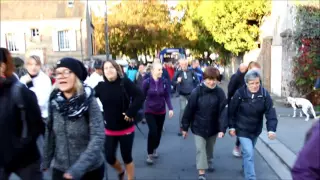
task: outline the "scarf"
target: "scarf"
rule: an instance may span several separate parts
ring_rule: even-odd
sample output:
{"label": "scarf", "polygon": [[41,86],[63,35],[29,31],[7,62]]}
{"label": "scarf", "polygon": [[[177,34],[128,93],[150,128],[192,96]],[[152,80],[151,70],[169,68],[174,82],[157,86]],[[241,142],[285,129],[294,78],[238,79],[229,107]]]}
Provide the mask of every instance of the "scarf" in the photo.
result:
{"label": "scarf", "polygon": [[62,92],[59,90],[55,90],[51,95],[51,107],[49,108],[55,108],[62,116],[67,117],[72,120],[77,119],[81,117],[88,111],[91,98],[93,97],[93,91],[90,87],[86,86],[84,86],[84,92],[81,94],[72,96],[70,99],[66,99]]}

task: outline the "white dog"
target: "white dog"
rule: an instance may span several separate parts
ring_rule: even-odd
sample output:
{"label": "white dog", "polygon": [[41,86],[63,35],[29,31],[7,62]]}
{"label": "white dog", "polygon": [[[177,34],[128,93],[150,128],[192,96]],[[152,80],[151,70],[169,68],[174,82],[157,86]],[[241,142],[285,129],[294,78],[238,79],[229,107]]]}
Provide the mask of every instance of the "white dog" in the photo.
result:
{"label": "white dog", "polygon": [[303,116],[302,111],[306,116],[305,122],[309,120],[309,115],[308,110],[309,112],[309,109],[316,120],[316,116],[312,103],[308,100],[304,98],[299,98],[287,97],[287,100],[291,105],[294,110],[294,113],[292,117],[296,117],[296,108],[301,109],[300,112],[300,116],[301,118]]}

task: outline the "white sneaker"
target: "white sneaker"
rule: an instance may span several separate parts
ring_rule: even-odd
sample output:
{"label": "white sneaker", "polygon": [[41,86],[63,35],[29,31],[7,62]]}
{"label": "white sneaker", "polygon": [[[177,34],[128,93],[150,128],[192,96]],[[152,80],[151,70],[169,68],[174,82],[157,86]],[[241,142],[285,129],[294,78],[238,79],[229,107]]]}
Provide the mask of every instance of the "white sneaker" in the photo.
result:
{"label": "white sneaker", "polygon": [[155,149],[152,155],[153,158],[158,158],[159,156],[157,152],[156,151]]}
{"label": "white sneaker", "polygon": [[241,157],[241,152],[240,148],[241,147],[235,146],[232,152],[232,154],[236,157]]}
{"label": "white sneaker", "polygon": [[146,161],[148,165],[153,165],[154,161],[153,163],[152,155],[147,155],[147,160]]}

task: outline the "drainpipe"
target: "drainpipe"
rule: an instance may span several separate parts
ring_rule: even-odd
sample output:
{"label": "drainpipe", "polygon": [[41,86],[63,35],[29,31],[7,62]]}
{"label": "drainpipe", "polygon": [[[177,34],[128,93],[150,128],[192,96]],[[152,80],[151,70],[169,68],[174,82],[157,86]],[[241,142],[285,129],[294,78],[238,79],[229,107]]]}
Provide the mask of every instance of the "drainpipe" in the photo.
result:
{"label": "drainpipe", "polygon": [[82,63],[84,61],[83,52],[83,45],[82,30],[82,24],[83,18],[81,18],[80,23],[80,38],[81,52],[81,57]]}

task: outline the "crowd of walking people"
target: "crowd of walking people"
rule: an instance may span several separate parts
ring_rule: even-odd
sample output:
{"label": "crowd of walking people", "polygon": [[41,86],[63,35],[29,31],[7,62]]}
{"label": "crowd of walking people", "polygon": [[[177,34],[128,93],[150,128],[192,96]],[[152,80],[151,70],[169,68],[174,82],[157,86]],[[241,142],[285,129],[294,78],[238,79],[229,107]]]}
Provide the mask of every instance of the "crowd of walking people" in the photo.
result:
{"label": "crowd of walking people", "polygon": [[[157,60],[152,64],[137,66],[136,62],[131,62],[126,72],[116,61],[95,59],[94,67],[95,71],[90,75],[82,62],[72,57],[66,57],[59,60],[53,69],[46,74],[42,69],[41,59],[34,55],[26,59],[25,66],[27,74],[19,76],[15,74],[13,62],[10,52],[4,48],[0,48],[0,65],[1,69],[0,84],[0,140],[2,144],[0,148],[0,180],[7,180],[13,172],[24,180],[43,180],[42,174],[50,169],[52,180],[68,179],[83,180],[101,180],[107,176],[106,172],[107,162],[118,174],[118,179],[123,180],[126,173],[128,180],[135,180],[135,168],[132,152],[137,124],[141,121],[147,124],[149,130],[147,140],[146,163],[152,166],[159,157],[158,149],[161,143],[161,139],[167,112],[170,119],[179,111],[179,116],[177,134],[187,139],[189,128],[194,135],[196,151],[195,156],[199,180],[206,180],[206,172],[214,172],[213,155],[216,139],[224,137],[227,131],[232,136],[237,136],[236,144],[232,154],[238,157],[242,157],[242,166],[245,180],[255,180],[254,149],[258,137],[262,131],[264,115],[269,139],[275,139],[278,119],[270,94],[263,86],[260,64],[253,62],[248,65],[241,64],[238,70],[231,78],[227,94],[219,87],[219,83],[223,77],[223,69],[217,65],[209,66],[202,70],[198,60],[193,60],[190,67],[187,59],[181,59],[176,65],[171,62],[162,63]],[[303,156],[319,152],[319,144],[315,145],[319,138],[319,121],[310,131],[304,147],[293,170],[294,179],[308,179],[320,178],[319,164],[309,165],[309,161],[304,160]],[[179,95],[180,109],[173,108],[171,100],[175,94]],[[124,168],[116,154],[118,145],[124,164]]]}

